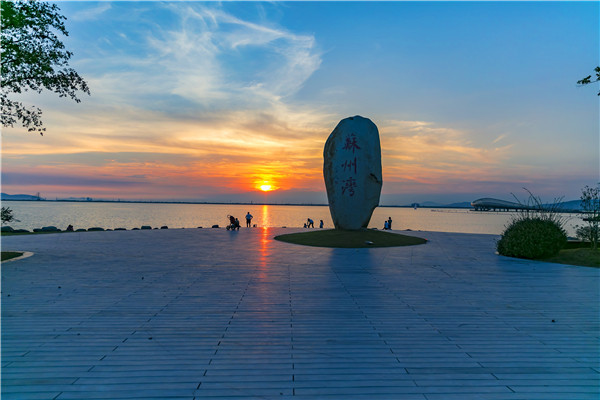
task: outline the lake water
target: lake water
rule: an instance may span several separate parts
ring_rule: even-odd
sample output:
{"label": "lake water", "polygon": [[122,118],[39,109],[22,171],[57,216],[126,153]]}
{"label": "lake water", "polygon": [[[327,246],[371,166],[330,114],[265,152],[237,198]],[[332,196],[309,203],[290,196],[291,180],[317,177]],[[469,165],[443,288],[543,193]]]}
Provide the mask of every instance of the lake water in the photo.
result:
{"label": "lake water", "polygon": [[[308,217],[314,219],[316,228],[322,218],[325,228],[333,228],[328,206],[251,205],[205,204],[116,203],[83,202],[17,201],[5,201],[1,204],[11,208],[15,217],[21,221],[9,224],[15,229],[20,228],[31,230],[45,226],[55,226],[63,230],[70,224],[77,228],[102,227],[106,229],[123,228],[130,229],[148,225],[153,227],[185,228],[210,227],[216,224],[224,228],[228,222],[228,215],[234,215],[245,226],[245,216],[248,211],[254,216],[252,223],[260,227],[301,227]],[[390,216],[393,220],[393,230],[416,230],[469,233],[500,234],[511,217],[512,213],[502,212],[477,212],[466,209],[452,209],[379,207],[374,210],[369,227],[382,229],[384,221]],[[574,214],[567,214],[567,233],[574,237],[575,225],[584,223]]]}

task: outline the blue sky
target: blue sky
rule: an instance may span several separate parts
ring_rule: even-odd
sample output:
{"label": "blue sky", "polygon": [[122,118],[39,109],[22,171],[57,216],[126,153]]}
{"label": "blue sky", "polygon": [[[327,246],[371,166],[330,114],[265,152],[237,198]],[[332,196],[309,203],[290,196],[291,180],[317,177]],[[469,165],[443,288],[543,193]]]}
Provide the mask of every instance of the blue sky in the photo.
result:
{"label": "blue sky", "polygon": [[[22,99],[42,107],[48,131],[43,138],[15,129],[3,129],[2,172],[3,193],[41,193],[49,197],[76,197],[229,201],[325,202],[321,155],[326,138],[341,119],[358,114],[373,120],[380,130],[384,173],[382,204],[402,204],[415,201],[468,201],[487,196],[509,199],[525,187],[544,198],[578,198],[582,187],[600,181],[598,87],[578,87],[575,82],[591,73],[599,61],[599,5],[593,2],[182,2],[58,2],[71,35],[64,42],[74,53],[71,64],[89,82],[92,93],[78,105],[50,94],[25,94]],[[262,194],[256,189],[266,182],[277,190]]]}

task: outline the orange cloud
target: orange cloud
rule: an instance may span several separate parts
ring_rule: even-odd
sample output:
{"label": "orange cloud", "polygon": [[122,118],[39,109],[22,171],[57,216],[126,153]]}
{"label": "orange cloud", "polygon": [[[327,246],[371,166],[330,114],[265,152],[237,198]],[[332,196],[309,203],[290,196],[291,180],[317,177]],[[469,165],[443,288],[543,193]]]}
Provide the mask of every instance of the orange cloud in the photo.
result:
{"label": "orange cloud", "polygon": [[510,156],[511,144],[498,148],[495,141],[486,146],[477,146],[469,138],[469,133],[453,129],[437,126],[433,123],[420,121],[388,121],[381,128],[382,145],[384,161],[384,177],[393,182],[414,182],[426,185],[439,185],[450,180],[477,180],[477,177],[483,177],[488,180],[495,176],[501,175],[500,171],[505,171],[507,160]]}

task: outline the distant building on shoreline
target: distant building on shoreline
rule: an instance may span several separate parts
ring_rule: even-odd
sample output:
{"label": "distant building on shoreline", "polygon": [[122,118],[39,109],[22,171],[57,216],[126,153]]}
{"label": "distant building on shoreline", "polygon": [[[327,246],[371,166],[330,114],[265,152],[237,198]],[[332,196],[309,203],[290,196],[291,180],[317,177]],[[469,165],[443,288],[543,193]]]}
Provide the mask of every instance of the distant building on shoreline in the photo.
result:
{"label": "distant building on shoreline", "polygon": [[530,205],[491,198],[481,198],[471,202],[471,206],[474,208],[474,211],[521,211],[532,210],[564,212],[579,212],[579,201],[570,201],[566,203],[547,204],[535,205]]}

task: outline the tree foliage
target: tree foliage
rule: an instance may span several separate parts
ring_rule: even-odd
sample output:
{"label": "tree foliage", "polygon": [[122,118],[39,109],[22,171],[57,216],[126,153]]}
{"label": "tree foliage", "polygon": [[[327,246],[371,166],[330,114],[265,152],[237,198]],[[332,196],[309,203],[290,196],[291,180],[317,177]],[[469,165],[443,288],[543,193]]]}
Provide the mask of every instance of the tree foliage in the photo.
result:
{"label": "tree foliage", "polygon": [[90,95],[89,87],[82,77],[67,64],[73,53],[67,50],[57,35],[69,36],[64,23],[67,18],[59,14],[58,5],[32,0],[17,0],[13,1],[1,1],[1,79],[2,89],[0,97],[1,119],[3,127],[11,127],[18,122],[31,131],[36,131],[42,134],[45,130],[41,119],[42,111],[35,106],[27,107],[22,103],[11,99],[10,95],[31,90],[40,93],[45,89],[56,93],[61,97],[67,97],[77,102],[81,102],[77,95],[78,90]]}
{"label": "tree foliage", "polygon": [[[580,85],[585,85],[600,81],[600,66],[597,66],[594,70],[594,71],[596,75],[595,79],[592,79],[592,75],[588,75],[588,76],[576,82]],[[600,90],[597,95],[600,96]]]}
{"label": "tree foliage", "polygon": [[595,187],[585,186],[582,190],[582,194],[580,198],[581,202],[582,216],[583,220],[587,222],[587,226],[582,228],[578,229],[578,233],[585,239],[590,241],[593,249],[597,249],[600,233],[600,182]]}
{"label": "tree foliage", "polygon": [[14,217],[13,213],[13,210],[8,207],[1,207],[1,220],[2,224],[9,223],[15,221],[19,221]]}

